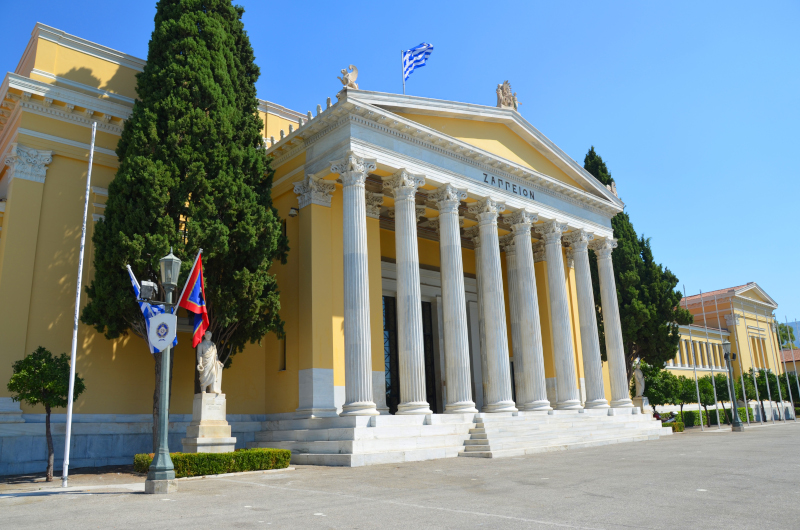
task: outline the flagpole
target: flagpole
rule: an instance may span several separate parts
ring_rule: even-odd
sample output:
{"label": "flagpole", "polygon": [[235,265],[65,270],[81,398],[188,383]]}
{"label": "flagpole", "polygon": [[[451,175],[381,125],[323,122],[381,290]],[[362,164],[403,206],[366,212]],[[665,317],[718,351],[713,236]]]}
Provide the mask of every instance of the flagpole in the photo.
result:
{"label": "flagpole", "polygon": [[405,85],[404,64],[404,55],[405,51],[401,49],[401,77],[403,85],[403,93],[405,96]]}
{"label": "flagpole", "polygon": [[[178,306],[183,297],[185,293],[186,288],[188,284],[188,280],[185,284],[180,296],[177,300],[175,304],[172,309],[173,314],[178,308]],[[192,272],[196,266],[199,259],[204,249],[200,248],[197,255],[190,270],[189,277],[191,277]]]}
{"label": "flagpole", "polygon": [[68,487],[68,470],[70,449],[74,386],[76,370],[76,354],[81,292],[82,275],[89,199],[91,188],[91,176],[95,143],[96,128],[97,122],[93,120],[86,185],[82,229],[80,246],[76,293],[73,331],[71,351],[66,428],[64,454],[62,468],[62,487]]}

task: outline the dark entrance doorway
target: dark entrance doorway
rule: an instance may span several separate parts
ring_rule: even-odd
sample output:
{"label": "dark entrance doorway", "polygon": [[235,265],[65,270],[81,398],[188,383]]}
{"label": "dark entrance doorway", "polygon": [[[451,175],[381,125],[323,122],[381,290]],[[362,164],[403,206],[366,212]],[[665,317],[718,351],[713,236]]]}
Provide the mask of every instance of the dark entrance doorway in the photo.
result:
{"label": "dark entrance doorway", "polygon": [[[391,414],[396,414],[400,401],[400,383],[398,353],[397,330],[396,297],[383,296],[384,357],[385,364],[386,402]],[[426,387],[427,400],[431,410],[435,412],[439,411],[436,395],[436,381],[434,359],[434,343],[432,315],[432,304],[428,302],[422,302],[423,340],[425,363]]]}

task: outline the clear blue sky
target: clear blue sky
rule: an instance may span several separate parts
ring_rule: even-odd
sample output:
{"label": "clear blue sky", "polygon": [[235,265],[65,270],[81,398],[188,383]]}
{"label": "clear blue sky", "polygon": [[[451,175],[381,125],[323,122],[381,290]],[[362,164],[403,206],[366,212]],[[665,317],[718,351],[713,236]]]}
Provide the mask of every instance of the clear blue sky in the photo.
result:
{"label": "clear blue sky", "polygon": [[[340,69],[351,63],[360,67],[359,85],[366,90],[401,92],[400,50],[427,41],[436,47],[427,66],[414,72],[407,86],[408,94],[494,105],[496,84],[508,79],[519,96],[522,115],[580,163],[591,144],[607,163],[637,231],[651,238],[656,259],[675,272],[690,294],[756,281],[779,302],[778,316],[800,317],[800,246],[798,150],[800,114],[800,2],[500,2],[283,2],[243,1],[246,25],[263,75],[258,84],[258,96],[305,113],[335,94],[341,86],[336,77]],[[153,1],[104,2],[40,0],[35,9],[18,2],[3,6],[5,20],[0,71],[14,71],[36,21],[145,59],[155,10]]]}

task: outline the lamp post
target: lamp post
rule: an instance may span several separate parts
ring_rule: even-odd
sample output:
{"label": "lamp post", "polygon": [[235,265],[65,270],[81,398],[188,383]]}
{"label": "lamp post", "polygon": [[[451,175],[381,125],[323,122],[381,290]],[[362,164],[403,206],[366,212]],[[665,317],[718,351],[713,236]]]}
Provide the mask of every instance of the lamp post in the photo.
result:
{"label": "lamp post", "polygon": [[736,354],[731,354],[731,343],[726,339],[722,344],[728,375],[728,380],[729,390],[732,407],[732,432],[742,432],[744,427],[738,415],[738,403],[736,398],[732,367],[732,360],[736,360]]}
{"label": "lamp post", "polygon": [[[145,486],[146,493],[170,493],[176,491],[175,474],[168,447],[169,381],[171,346],[172,340],[161,353],[161,370],[158,431],[158,445],[156,453],[149,469]],[[172,295],[176,288],[180,270],[181,260],[174,256],[171,249],[169,254],[160,260],[161,281],[165,291],[165,310],[168,314],[172,304]]]}

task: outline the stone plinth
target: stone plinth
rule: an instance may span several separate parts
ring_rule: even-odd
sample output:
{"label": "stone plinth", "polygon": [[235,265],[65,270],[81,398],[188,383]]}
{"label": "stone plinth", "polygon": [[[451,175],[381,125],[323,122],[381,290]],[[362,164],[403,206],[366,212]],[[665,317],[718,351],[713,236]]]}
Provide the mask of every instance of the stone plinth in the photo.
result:
{"label": "stone plinth", "polygon": [[188,453],[202,452],[207,453],[218,453],[233,452],[235,448],[236,438],[231,436],[231,428],[226,419],[226,401],[225,394],[203,393],[194,395],[192,421],[187,428],[187,437],[182,439],[183,452]]}
{"label": "stone plinth", "polygon": [[632,400],[634,407],[638,408],[643,412],[641,413],[647,414],[648,410],[647,410],[650,406],[649,401],[647,397],[642,396],[638,397],[632,398]]}
{"label": "stone plinth", "polygon": [[22,411],[18,402],[14,402],[11,398],[0,398],[0,423],[23,423]]}

